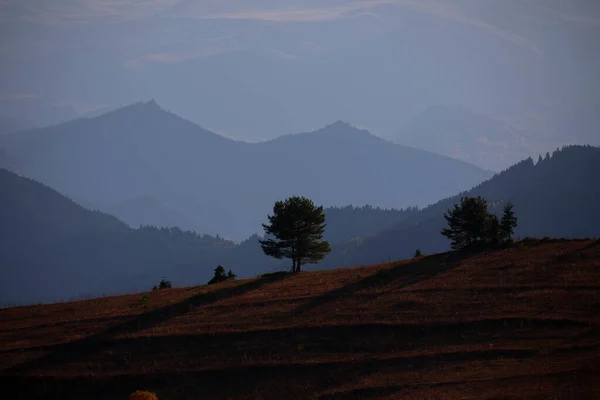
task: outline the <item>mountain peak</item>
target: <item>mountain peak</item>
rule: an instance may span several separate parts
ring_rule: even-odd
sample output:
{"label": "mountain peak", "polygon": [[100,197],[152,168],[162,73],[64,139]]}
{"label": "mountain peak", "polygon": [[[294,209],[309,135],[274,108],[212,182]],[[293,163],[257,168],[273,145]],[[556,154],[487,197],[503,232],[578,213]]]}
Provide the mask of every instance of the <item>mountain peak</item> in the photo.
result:
{"label": "mountain peak", "polygon": [[359,132],[365,134],[369,134],[367,130],[360,129],[352,125],[348,122],[340,121],[342,120],[337,120],[336,122],[329,124],[322,128],[317,130],[316,132],[324,133],[332,135],[342,135],[355,134]]}
{"label": "mountain peak", "polygon": [[152,99],[148,101],[140,101],[116,108],[104,114],[104,115],[109,114],[114,112],[131,111],[165,111],[156,101],[155,99]]}
{"label": "mountain peak", "polygon": [[332,126],[349,127],[354,127],[348,122],[347,122],[340,120],[338,120],[333,123],[326,126]]}
{"label": "mountain peak", "polygon": [[115,106],[108,106],[102,107],[98,109],[87,113],[82,116],[84,118],[94,118],[117,112],[124,110],[133,111],[131,110],[144,111],[166,111],[154,100],[156,99],[152,99],[148,101],[139,101],[134,103],[130,103],[125,105]]}
{"label": "mountain peak", "polygon": [[382,139],[363,128],[360,128],[344,121],[339,120],[313,132],[315,134],[322,138],[328,138],[332,140],[340,140],[344,141],[349,140],[362,142],[363,141],[373,141],[380,142]]}
{"label": "mountain peak", "polygon": [[[158,104],[154,98],[153,98],[148,101],[142,101],[131,104],[130,107],[138,109],[140,109],[152,111],[163,111],[163,108]],[[127,106],[123,108],[128,108]]]}
{"label": "mountain peak", "polygon": [[319,130],[349,130],[347,129],[357,130],[357,128],[352,125],[348,122],[342,121],[343,120],[338,120],[334,122],[329,124]]}
{"label": "mountain peak", "polygon": [[150,107],[160,109],[162,109],[158,103],[156,102],[154,98],[153,98],[144,104],[148,107]]}

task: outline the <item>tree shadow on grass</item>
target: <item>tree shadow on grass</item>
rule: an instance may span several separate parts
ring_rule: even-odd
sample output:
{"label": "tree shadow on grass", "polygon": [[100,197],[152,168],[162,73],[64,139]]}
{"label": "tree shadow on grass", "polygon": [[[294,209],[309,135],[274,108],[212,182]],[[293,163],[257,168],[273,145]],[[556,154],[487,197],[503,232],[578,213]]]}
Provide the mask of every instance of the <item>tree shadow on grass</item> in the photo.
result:
{"label": "tree shadow on grass", "polygon": [[286,314],[281,318],[286,319],[292,316],[298,316],[324,305],[335,301],[342,298],[349,297],[364,289],[381,285],[394,281],[399,281],[402,283],[394,287],[394,291],[402,289],[426,280],[430,279],[459,265],[460,261],[472,253],[462,252],[450,252],[425,257],[407,264],[400,264],[390,269],[382,270],[373,275],[361,280],[312,298],[305,303],[297,307],[291,312]]}
{"label": "tree shadow on grass", "polygon": [[102,346],[104,342],[119,335],[132,333],[147,329],[179,316],[183,315],[197,307],[216,302],[223,299],[241,295],[258,289],[268,284],[283,280],[291,274],[285,273],[275,273],[264,275],[257,279],[243,284],[227,287],[189,297],[178,303],[159,308],[134,316],[126,321],[109,328],[99,333],[66,343],[51,346],[50,353],[39,358],[14,366],[3,371],[2,376],[23,374],[33,369],[47,368],[66,362],[80,361],[89,358],[90,352]]}

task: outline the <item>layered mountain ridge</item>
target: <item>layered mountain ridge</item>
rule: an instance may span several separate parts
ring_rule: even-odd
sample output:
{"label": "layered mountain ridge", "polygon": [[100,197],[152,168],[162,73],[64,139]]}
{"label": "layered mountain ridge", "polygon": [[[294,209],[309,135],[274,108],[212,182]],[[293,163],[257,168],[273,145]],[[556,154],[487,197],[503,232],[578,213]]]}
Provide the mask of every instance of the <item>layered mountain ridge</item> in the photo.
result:
{"label": "layered mountain ridge", "polygon": [[250,143],[233,140],[202,128],[163,109],[154,101],[131,105],[93,118],[84,118],[51,127],[0,137],[0,147],[17,160],[23,174],[44,183],[69,196],[97,206],[101,210],[110,211],[112,206],[142,196],[148,196],[189,219],[204,232],[222,235],[239,241],[258,231],[275,201],[294,194],[302,194],[325,206],[354,205],[370,205],[391,208],[422,207],[472,186],[490,177],[492,173],[462,161],[389,142],[340,121],[310,133],[287,135],[266,142]]}

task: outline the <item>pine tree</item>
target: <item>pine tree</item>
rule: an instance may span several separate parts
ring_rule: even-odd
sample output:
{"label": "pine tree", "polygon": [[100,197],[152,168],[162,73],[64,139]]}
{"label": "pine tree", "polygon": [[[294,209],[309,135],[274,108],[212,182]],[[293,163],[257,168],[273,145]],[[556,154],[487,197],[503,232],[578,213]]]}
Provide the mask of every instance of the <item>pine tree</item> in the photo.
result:
{"label": "pine tree", "polygon": [[207,283],[210,284],[214,284],[218,283],[223,282],[229,279],[227,274],[226,273],[224,268],[220,265],[218,265],[215,269],[213,278]]}
{"label": "pine tree", "polygon": [[443,229],[441,234],[451,240],[451,247],[454,249],[461,249],[486,242],[490,218],[487,209],[487,201],[480,196],[476,197],[463,197],[460,204],[456,204],[453,209],[443,215],[448,224],[448,228]]}
{"label": "pine tree", "polygon": [[512,241],[512,235],[514,234],[514,230],[518,225],[518,221],[513,210],[513,204],[509,201],[504,208],[503,216],[500,222],[500,238],[502,242],[508,242]]}
{"label": "pine tree", "polygon": [[500,224],[497,216],[493,214],[488,214],[486,222],[486,227],[485,240],[486,244],[493,246],[497,245],[500,241]]}
{"label": "pine tree", "polygon": [[299,272],[302,265],[309,263],[316,263],[324,258],[330,251],[330,243],[321,240],[326,226],[325,217],[322,206],[316,207],[312,201],[304,197],[294,196],[281,201],[277,201],[273,208],[273,215],[268,215],[269,225],[263,224],[266,235],[276,239],[259,240],[264,254],[278,259],[287,258],[292,259],[292,272]]}

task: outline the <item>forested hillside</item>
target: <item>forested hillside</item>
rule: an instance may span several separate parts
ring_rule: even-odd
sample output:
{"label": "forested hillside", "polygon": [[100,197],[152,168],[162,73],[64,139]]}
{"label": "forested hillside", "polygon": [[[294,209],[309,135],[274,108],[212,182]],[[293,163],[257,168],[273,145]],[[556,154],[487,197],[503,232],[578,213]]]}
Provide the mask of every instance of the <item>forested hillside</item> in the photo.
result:
{"label": "forested hillside", "polygon": [[600,180],[597,175],[600,170],[600,148],[589,146],[568,146],[539,158],[537,162],[530,158],[519,163],[468,191],[444,200],[417,212],[390,228],[362,241],[334,247],[332,254],[324,261],[324,265],[332,267],[373,263],[385,260],[411,257],[417,248],[429,254],[449,250],[449,242],[440,233],[446,223],[442,215],[460,200],[461,196],[483,196],[490,204],[490,210],[498,215],[508,201],[512,201],[519,223],[516,232],[517,237],[563,237],[567,238],[600,237]]}
{"label": "forested hillside", "polygon": [[[19,176],[0,168],[0,274],[0,303],[15,302],[50,301],[75,297],[147,290],[165,276],[176,285],[204,284],[211,276],[216,265],[220,264],[232,269],[241,277],[253,277],[276,266],[279,262],[264,255],[259,246],[259,236],[254,235],[238,244],[221,238],[184,231],[177,227],[156,228],[148,225],[135,230],[111,215],[86,209],[52,189],[33,180]],[[334,243],[342,243],[354,237],[372,234],[409,216],[417,210],[382,210],[374,207],[348,207],[326,209],[330,219],[327,239]]]}
{"label": "forested hillside", "polygon": [[167,275],[178,283],[201,283],[209,275],[208,268],[226,259],[236,244],[224,240],[182,231],[178,228],[162,229],[147,227],[140,229],[132,229],[114,217],[100,212],[87,210],[55,191],[32,180],[18,176],[0,168],[0,262],[2,277],[0,285],[0,302],[25,302],[67,299],[75,296],[125,292],[150,288],[162,276]]}
{"label": "forested hillside", "polygon": [[334,244],[344,243],[348,240],[373,235],[379,232],[395,225],[415,214],[420,210],[416,207],[410,207],[401,210],[391,209],[384,209],[377,207],[368,206],[356,207],[350,205],[343,207],[332,207],[324,209],[326,217],[327,228],[324,234],[324,239]]}

